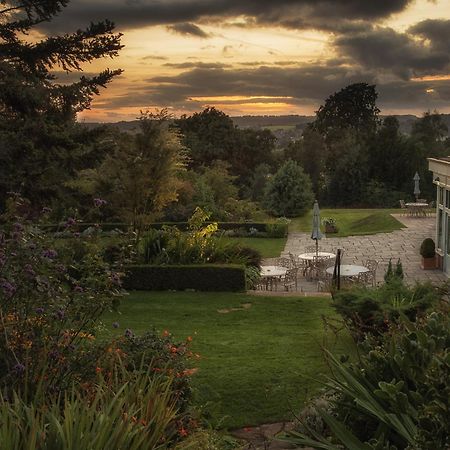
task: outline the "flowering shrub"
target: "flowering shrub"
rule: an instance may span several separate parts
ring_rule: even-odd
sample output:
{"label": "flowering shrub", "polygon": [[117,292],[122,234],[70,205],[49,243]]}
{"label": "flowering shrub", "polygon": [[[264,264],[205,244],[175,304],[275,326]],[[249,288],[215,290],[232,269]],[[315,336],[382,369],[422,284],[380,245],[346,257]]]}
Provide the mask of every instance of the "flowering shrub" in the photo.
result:
{"label": "flowering shrub", "polygon": [[42,232],[35,220],[29,220],[24,212],[28,209],[27,202],[16,195],[9,203],[7,212],[0,217],[1,228],[0,237],[0,386],[4,392],[12,389],[30,391],[42,377],[49,392],[58,392],[68,387],[76,380],[82,378],[84,369],[92,358],[88,350],[93,339],[99,318],[105,310],[112,307],[122,294],[121,283],[122,272],[120,259],[111,264],[103,260],[95,234],[83,240],[77,235],[75,219],[68,219],[64,225],[67,231],[73,233],[73,239],[64,239],[63,245],[57,243],[53,236]]}

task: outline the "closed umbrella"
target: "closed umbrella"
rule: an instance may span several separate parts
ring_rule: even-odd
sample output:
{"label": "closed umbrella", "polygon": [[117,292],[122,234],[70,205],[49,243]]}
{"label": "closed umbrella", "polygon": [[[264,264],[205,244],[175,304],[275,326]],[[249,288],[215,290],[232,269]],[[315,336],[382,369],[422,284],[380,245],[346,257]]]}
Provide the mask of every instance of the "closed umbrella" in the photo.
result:
{"label": "closed umbrella", "polygon": [[313,212],[312,229],[311,239],[314,239],[316,242],[316,256],[318,256],[318,240],[322,239],[322,234],[320,230],[320,213],[319,206],[317,200],[315,200],[313,208]]}
{"label": "closed umbrella", "polygon": [[416,198],[416,202],[417,201],[420,194],[421,193],[419,184],[420,178],[418,172],[416,172],[413,179],[414,179],[414,194]]}

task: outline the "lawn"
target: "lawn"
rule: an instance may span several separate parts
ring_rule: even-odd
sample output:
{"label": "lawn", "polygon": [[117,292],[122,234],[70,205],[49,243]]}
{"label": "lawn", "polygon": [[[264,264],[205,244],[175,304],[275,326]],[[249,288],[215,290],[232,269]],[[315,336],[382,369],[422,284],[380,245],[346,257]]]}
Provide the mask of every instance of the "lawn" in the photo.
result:
{"label": "lawn", "polygon": [[281,253],[284,249],[286,242],[286,238],[267,238],[235,237],[226,237],[224,236],[220,238],[224,241],[238,242],[244,245],[252,248],[259,251],[263,258],[279,257]]}
{"label": "lawn", "polygon": [[[298,412],[306,396],[318,388],[318,380],[326,371],[322,350],[325,340],[336,353],[341,353],[350,348],[349,339],[341,338],[337,345],[334,337],[324,338],[322,315],[335,316],[329,298],[259,297],[236,293],[148,292],[135,292],[124,300],[119,313],[110,313],[105,317],[103,337],[109,337],[128,328],[139,334],[154,326],[159,331],[170,330],[177,339],[185,339],[189,336],[193,337],[192,350],[202,355],[196,364],[200,370],[193,377],[197,404],[205,406],[207,412],[211,414],[211,423],[216,426],[231,428],[277,421],[291,417],[291,411]],[[114,321],[121,323],[118,330],[111,328]]]}
{"label": "lawn", "polygon": [[[366,235],[384,232],[389,232],[403,228],[405,226],[389,214],[400,213],[400,209],[322,209],[320,213],[322,219],[324,218],[331,217],[335,219],[340,232],[333,234],[329,234],[328,237],[341,237],[353,235]],[[312,225],[312,209],[305,216],[293,219],[289,226],[289,232],[310,232]]]}

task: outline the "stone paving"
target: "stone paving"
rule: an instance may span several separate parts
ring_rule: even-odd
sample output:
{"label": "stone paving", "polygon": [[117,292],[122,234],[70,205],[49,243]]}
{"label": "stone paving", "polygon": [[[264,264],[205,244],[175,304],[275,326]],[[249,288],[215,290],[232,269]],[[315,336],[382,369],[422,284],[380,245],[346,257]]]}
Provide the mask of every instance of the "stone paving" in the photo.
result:
{"label": "stone paving", "polygon": [[[343,249],[344,254],[343,259],[343,264],[360,264],[367,259],[373,259],[379,262],[377,273],[377,282],[382,282],[390,258],[394,264],[400,258],[403,268],[406,283],[413,284],[417,281],[430,281],[438,284],[447,280],[447,276],[441,270],[421,270],[420,265],[421,257],[419,253],[420,246],[423,240],[428,237],[435,239],[435,216],[421,217],[410,217],[399,215],[392,215],[398,220],[404,224],[405,228],[388,233],[380,233],[372,235],[352,236],[337,238],[324,238],[318,242],[321,251],[331,251],[335,253],[338,248]],[[290,233],[282,256],[287,256],[288,252],[295,254],[304,253],[307,246],[314,245],[309,233]],[[309,282],[301,279],[298,290],[304,292],[312,292],[317,291],[317,283]]]}

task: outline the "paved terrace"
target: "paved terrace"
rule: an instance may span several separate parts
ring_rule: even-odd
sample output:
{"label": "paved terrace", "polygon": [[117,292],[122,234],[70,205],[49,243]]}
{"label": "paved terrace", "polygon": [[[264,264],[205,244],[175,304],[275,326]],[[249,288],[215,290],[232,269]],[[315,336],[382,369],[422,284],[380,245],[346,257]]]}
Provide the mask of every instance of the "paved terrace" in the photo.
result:
{"label": "paved terrace", "polygon": [[[339,238],[324,238],[319,241],[319,248],[324,251],[335,251],[339,248],[344,250],[343,264],[360,264],[367,259],[376,259],[379,263],[377,274],[377,282],[382,282],[389,261],[391,258],[394,265],[400,257],[404,271],[405,281],[409,284],[413,284],[417,281],[430,281],[438,284],[447,280],[446,275],[440,270],[421,270],[420,265],[421,257],[419,253],[420,246],[423,240],[428,237],[435,238],[435,215],[423,218],[394,215],[394,217],[404,224],[406,228],[388,233],[381,233],[372,235],[354,236]],[[286,256],[290,252],[294,254],[304,253],[307,246],[314,245],[309,233],[290,233],[282,256]],[[302,277],[299,281],[298,291],[309,292],[317,292],[317,283],[305,281]]]}

